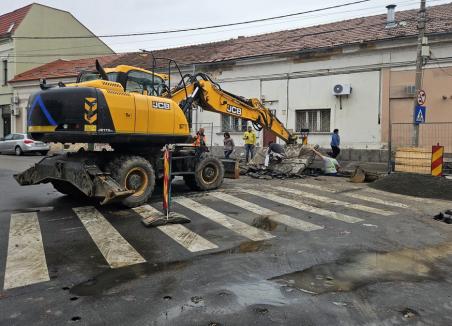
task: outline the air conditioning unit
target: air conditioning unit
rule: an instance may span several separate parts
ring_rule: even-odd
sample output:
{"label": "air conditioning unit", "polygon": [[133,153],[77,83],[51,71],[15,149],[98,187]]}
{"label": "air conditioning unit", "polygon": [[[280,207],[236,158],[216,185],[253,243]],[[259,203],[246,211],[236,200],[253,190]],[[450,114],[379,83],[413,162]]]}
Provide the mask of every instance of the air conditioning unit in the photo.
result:
{"label": "air conditioning unit", "polygon": [[409,85],[405,87],[405,91],[408,96],[415,96],[416,94],[416,86],[414,85]]}
{"label": "air conditioning unit", "polygon": [[333,95],[338,96],[350,95],[352,91],[352,88],[350,84],[335,84],[333,88]]}
{"label": "air conditioning unit", "polygon": [[11,109],[11,115],[14,116],[20,116],[20,109],[14,108],[16,109]]}
{"label": "air conditioning unit", "polygon": [[12,96],[11,99],[11,104],[19,104],[19,96],[15,95],[17,96]]}

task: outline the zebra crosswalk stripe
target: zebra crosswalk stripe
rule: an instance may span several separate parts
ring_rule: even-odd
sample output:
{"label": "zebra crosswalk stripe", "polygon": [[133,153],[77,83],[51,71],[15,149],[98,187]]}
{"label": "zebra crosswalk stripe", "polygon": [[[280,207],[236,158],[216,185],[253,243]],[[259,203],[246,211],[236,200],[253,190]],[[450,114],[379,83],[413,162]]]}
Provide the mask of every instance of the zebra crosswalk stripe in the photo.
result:
{"label": "zebra crosswalk stripe", "polygon": [[98,210],[91,206],[73,208],[73,210],[79,218],[111,268],[117,268],[140,263],[146,262],[144,258],[134,249],[104,217]]}
{"label": "zebra crosswalk stripe", "polygon": [[283,224],[298,230],[307,231],[312,231],[322,229],[325,227],[311,223],[283,214],[274,211],[257,205],[248,201],[246,201],[236,196],[221,192],[210,192],[209,195],[219,199],[227,202],[231,204],[242,208],[256,214],[267,216],[271,220],[275,222]]}
{"label": "zebra crosswalk stripe", "polygon": [[[170,224],[168,225],[158,226],[157,229],[161,231],[172,239],[191,252],[196,252],[218,248],[218,246],[182,225],[178,224]],[[139,214],[144,218],[160,213],[161,212],[149,205],[145,205],[138,207],[132,209]]]}
{"label": "zebra crosswalk stripe", "polygon": [[291,193],[315,200],[324,202],[338,206],[343,206],[345,207],[363,211],[381,215],[386,216],[393,215],[396,213],[389,211],[385,210],[367,206],[358,204],[351,203],[330,198],[295,189],[283,187],[275,187],[273,188],[283,192]]}
{"label": "zebra crosswalk stripe", "polygon": [[409,208],[409,205],[397,202],[386,200],[381,199],[374,196],[373,197],[367,196],[361,194],[353,193],[342,193],[344,194],[341,194],[351,198],[361,199],[359,200],[367,201],[383,205],[396,207],[403,208]]}
{"label": "zebra crosswalk stripe", "polygon": [[[377,198],[374,196],[369,196],[358,194],[355,192],[345,192],[339,191],[322,186],[318,185],[309,184],[303,183],[295,184],[298,186],[310,188],[327,192],[334,193],[340,193],[340,195],[352,198],[356,198],[365,201],[367,201],[384,205],[402,208],[409,208],[409,205],[398,202]],[[389,196],[393,195],[395,198],[394,194],[385,192],[383,193],[377,190],[367,188],[363,189],[354,187],[356,188],[351,188],[348,190],[358,190],[362,189],[363,191],[383,195]],[[408,198],[403,198],[406,199]]]}
{"label": "zebra crosswalk stripe", "polygon": [[275,202],[308,212],[327,217],[342,221],[348,223],[356,223],[362,221],[362,219],[344,214],[335,212],[305,204],[298,201],[279,196],[268,192],[263,192],[252,189],[240,190],[249,194],[264,198]]}
{"label": "zebra crosswalk stripe", "polygon": [[28,213],[22,213],[12,214],[11,217],[6,265],[4,280],[4,289],[10,289],[22,286],[48,281],[50,281],[46,260],[37,212],[30,212]]}
{"label": "zebra crosswalk stripe", "polygon": [[254,241],[258,241],[270,239],[274,237],[273,235],[264,231],[254,227],[235,219],[228,216],[209,207],[195,201],[191,199],[182,197],[174,198],[175,202],[217,223],[249,239]]}

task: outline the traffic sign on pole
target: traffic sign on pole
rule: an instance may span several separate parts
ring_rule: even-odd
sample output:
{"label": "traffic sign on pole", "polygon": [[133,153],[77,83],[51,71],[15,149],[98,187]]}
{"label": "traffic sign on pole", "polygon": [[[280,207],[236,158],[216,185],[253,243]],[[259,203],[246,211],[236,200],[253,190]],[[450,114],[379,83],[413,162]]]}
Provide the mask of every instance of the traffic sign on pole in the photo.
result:
{"label": "traffic sign on pole", "polygon": [[414,123],[416,124],[420,124],[425,123],[426,117],[426,107],[424,106],[419,105],[415,107],[414,118]]}
{"label": "traffic sign on pole", "polygon": [[426,98],[426,92],[423,90],[419,90],[418,92],[417,101],[418,105],[423,106],[425,104]]}

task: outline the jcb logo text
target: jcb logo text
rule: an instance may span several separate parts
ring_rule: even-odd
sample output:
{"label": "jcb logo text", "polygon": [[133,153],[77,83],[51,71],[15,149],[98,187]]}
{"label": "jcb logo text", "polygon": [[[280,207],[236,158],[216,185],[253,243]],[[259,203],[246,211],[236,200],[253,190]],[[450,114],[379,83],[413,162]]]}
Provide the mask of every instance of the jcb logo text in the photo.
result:
{"label": "jcb logo text", "polygon": [[169,110],[170,108],[170,103],[162,102],[153,101],[152,103],[152,107],[156,109],[162,109]]}
{"label": "jcb logo text", "polygon": [[228,105],[227,110],[227,112],[232,114],[240,116],[242,115],[242,111],[241,108],[236,107],[231,105]]}

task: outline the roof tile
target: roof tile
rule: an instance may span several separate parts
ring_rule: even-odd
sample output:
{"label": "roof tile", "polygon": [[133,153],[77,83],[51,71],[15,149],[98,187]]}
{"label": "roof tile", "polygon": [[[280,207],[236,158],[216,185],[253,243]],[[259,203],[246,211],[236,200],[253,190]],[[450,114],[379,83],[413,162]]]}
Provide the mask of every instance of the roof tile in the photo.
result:
{"label": "roof tile", "polygon": [[27,14],[29,10],[32,6],[34,4],[31,4],[15,10],[11,12],[4,14],[0,16],[0,36],[5,35],[11,33],[13,33],[15,30],[20,24]]}

